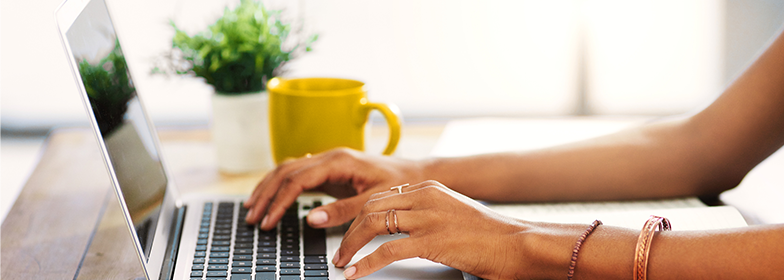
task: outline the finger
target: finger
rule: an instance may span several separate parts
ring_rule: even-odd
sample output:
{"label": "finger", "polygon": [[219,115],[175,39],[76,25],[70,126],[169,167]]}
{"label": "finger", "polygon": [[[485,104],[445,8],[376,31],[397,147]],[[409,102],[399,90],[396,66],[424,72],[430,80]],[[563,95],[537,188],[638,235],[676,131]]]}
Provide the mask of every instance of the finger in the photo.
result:
{"label": "finger", "polygon": [[313,160],[311,159],[303,159],[298,161],[292,161],[284,163],[279,166],[264,178],[261,183],[259,183],[249,199],[243,204],[250,209],[249,210],[245,218],[247,223],[252,224],[258,223],[261,218],[265,215],[270,202],[277,192],[283,179],[289,174],[305,165],[312,164]]}
{"label": "finger", "polygon": [[357,216],[370,193],[363,193],[352,197],[341,199],[329,204],[315,208],[309,212],[307,219],[308,223],[315,228],[322,228],[338,226],[349,221]]}
{"label": "finger", "polygon": [[379,248],[344,271],[344,277],[348,279],[355,279],[366,276],[390,264],[395,261],[421,256],[420,251],[424,246],[414,238],[403,238],[384,243]]}
{"label": "finger", "polygon": [[426,184],[417,184],[417,185],[410,187],[403,193],[396,193],[383,192],[380,194],[372,195],[380,198],[368,200],[363,206],[356,217],[361,218],[354,221],[344,235],[347,236],[354,231],[365,215],[377,212],[385,212],[390,209],[403,210],[410,210],[415,208],[415,205],[420,205],[425,200],[431,200],[423,192],[432,185]]}
{"label": "finger", "polygon": [[[408,192],[427,186],[421,183],[420,184],[410,185],[407,183],[406,184],[394,186],[390,187],[390,189],[386,191],[377,192],[370,196],[368,200],[373,200],[380,199],[391,196],[404,193],[404,192]],[[400,187],[400,191],[398,191],[398,187]]]}
{"label": "finger", "polygon": [[[356,253],[360,249],[377,236],[389,234],[391,232],[399,233],[415,231],[422,228],[424,223],[428,222],[422,211],[396,211],[391,213],[386,211],[382,212],[375,212],[364,216],[357,224],[355,230],[345,235],[338,250],[339,260],[332,259],[336,266],[341,267],[347,264]],[[394,222],[397,217],[397,223]]]}
{"label": "finger", "polygon": [[306,166],[302,167],[295,171],[291,172],[281,179],[281,186],[270,203],[265,216],[262,220],[261,227],[263,229],[268,230],[274,227],[278,220],[282,217],[286,210],[304,190],[315,188],[327,182],[335,182],[344,180],[348,176],[343,176],[347,171],[344,166],[334,161],[324,164],[319,161]]}

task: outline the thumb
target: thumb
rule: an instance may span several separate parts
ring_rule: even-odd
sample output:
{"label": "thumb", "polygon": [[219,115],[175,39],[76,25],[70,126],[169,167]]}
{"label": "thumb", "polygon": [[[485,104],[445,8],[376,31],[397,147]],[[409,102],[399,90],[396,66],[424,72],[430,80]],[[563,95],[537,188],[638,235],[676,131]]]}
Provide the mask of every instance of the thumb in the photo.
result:
{"label": "thumb", "polygon": [[338,200],[332,203],[312,209],[307,216],[307,221],[313,228],[322,228],[338,226],[347,222],[354,218],[358,215],[371,193],[367,192],[358,195],[343,199]]}

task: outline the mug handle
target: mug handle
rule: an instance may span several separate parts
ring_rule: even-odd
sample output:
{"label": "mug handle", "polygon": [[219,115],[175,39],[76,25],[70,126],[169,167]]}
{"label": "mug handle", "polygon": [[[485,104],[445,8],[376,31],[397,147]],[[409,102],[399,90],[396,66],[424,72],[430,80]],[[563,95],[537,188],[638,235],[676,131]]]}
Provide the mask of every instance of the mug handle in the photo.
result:
{"label": "mug handle", "polygon": [[394,105],[387,106],[387,104],[379,103],[368,102],[364,99],[365,103],[364,105],[370,110],[374,109],[380,111],[386,120],[389,128],[390,128],[389,136],[389,140],[387,145],[382,155],[390,155],[394,153],[399,142],[401,134],[401,122],[399,116],[399,112],[398,108]]}

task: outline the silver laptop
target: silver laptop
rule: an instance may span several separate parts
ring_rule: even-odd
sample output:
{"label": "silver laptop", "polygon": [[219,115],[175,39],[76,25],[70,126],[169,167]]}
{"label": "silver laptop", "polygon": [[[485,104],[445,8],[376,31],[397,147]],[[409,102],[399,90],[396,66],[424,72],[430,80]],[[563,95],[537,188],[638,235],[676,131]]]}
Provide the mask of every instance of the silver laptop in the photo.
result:
{"label": "silver laptop", "polygon": [[[252,279],[260,280],[329,279],[342,279],[342,270],[331,265],[331,259],[339,245],[343,234],[343,228],[312,229],[303,220],[309,208],[333,201],[329,196],[306,194],[299,197],[275,230],[266,232],[244,222],[245,210],[242,206],[244,196],[195,195],[180,197],[164,166],[153,125],[147,117],[130,75],[120,44],[104,0],[66,0],[55,12],[60,35],[109,172],[144,274],[147,279]],[[365,279],[463,279],[462,272],[418,258],[394,263]],[[354,257],[355,261],[371,252],[381,244],[406,235],[377,237]]]}

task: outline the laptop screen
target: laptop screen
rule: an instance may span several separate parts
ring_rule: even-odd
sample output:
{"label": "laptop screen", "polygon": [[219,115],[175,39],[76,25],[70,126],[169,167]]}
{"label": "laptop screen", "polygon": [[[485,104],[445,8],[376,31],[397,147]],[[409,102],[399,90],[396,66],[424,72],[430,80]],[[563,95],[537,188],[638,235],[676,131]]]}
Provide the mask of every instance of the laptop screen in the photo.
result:
{"label": "laptop screen", "polygon": [[90,1],[66,32],[66,40],[71,49],[95,119],[107,152],[124,200],[134,225],[136,236],[148,258],[167,183],[167,179],[165,175],[154,139],[138,97],[114,28],[104,1]]}

